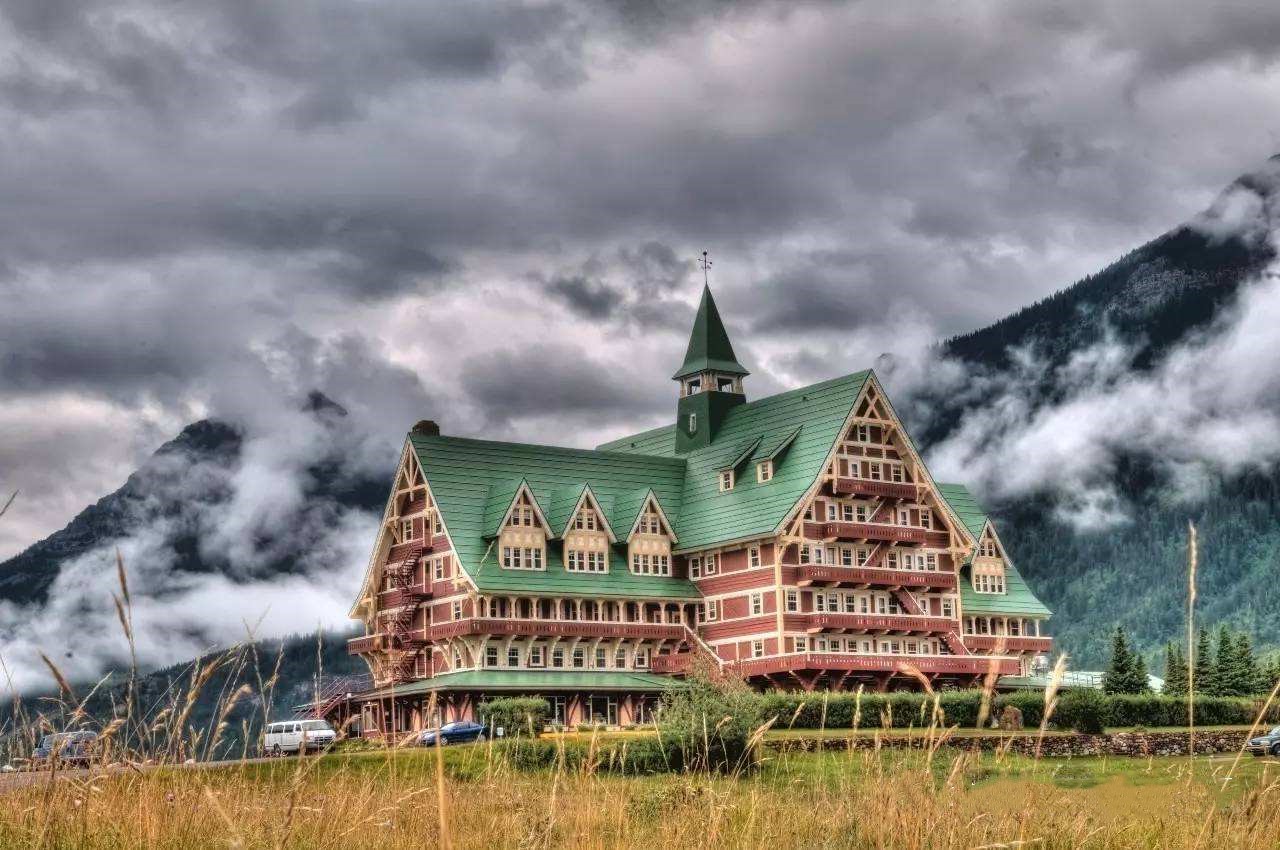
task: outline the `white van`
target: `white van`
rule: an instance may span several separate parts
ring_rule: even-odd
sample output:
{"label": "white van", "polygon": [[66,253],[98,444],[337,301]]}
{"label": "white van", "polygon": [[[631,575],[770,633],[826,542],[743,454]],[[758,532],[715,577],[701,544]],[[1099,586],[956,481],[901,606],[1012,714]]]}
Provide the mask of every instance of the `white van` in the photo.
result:
{"label": "white van", "polygon": [[277,722],[269,724],[264,734],[262,748],[263,754],[276,756],[288,753],[297,753],[300,749],[313,750],[325,749],[335,741],[336,734],[326,721],[313,719]]}

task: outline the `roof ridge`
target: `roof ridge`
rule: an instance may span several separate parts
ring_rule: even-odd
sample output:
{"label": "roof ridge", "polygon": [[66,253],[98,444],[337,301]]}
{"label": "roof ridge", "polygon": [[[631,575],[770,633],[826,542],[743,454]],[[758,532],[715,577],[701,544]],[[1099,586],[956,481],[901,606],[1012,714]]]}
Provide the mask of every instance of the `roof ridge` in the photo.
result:
{"label": "roof ridge", "polygon": [[595,448],[587,448],[515,441],[494,440],[453,435],[423,435],[410,432],[407,436],[411,440],[421,444],[436,442],[468,443],[488,446],[525,447],[541,451],[550,451],[596,455],[606,455],[629,459],[651,459],[655,460],[684,462],[684,458],[677,456],[618,451]]}

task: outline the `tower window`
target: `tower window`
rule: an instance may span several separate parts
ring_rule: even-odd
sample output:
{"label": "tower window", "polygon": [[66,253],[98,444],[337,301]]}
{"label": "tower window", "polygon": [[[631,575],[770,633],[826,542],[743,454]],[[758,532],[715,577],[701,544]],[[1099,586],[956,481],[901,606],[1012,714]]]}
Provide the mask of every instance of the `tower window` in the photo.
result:
{"label": "tower window", "polygon": [[697,418],[696,413],[689,413],[688,420],[687,430],[689,434],[695,434],[697,427]]}
{"label": "tower window", "polygon": [[686,384],[686,395],[693,395],[701,391],[701,379],[697,378],[689,380]]}
{"label": "tower window", "polygon": [[719,376],[717,380],[717,389],[722,392],[733,392],[735,389],[735,383],[732,377]]}

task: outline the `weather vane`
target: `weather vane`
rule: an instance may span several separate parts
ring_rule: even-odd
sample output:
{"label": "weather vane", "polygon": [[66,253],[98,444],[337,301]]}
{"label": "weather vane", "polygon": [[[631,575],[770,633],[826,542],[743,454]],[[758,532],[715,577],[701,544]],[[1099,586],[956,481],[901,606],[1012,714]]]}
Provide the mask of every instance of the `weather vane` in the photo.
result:
{"label": "weather vane", "polygon": [[709,285],[708,270],[713,264],[708,257],[708,252],[704,250],[700,259],[699,262],[701,268],[704,272],[704,285]]}

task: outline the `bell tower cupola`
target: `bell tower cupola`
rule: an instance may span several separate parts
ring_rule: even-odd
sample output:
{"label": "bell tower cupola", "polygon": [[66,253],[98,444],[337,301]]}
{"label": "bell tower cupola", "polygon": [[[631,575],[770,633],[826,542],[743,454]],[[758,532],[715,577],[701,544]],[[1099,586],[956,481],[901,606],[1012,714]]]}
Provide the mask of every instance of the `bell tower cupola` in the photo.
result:
{"label": "bell tower cupola", "polygon": [[738,362],[708,285],[704,287],[683,364],[673,377],[680,385],[676,429],[676,452],[682,454],[709,445],[730,410],[745,402],[742,379],[750,373]]}

